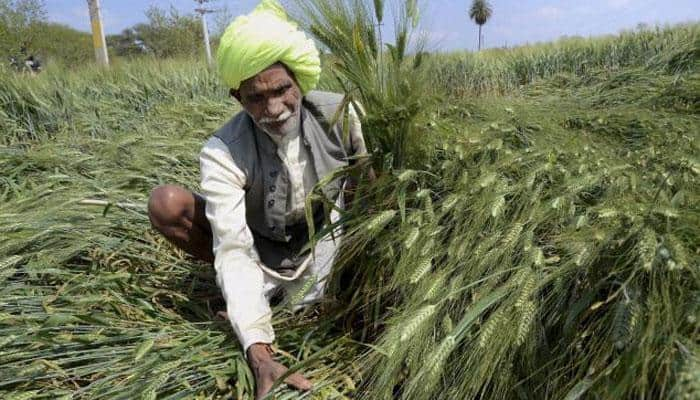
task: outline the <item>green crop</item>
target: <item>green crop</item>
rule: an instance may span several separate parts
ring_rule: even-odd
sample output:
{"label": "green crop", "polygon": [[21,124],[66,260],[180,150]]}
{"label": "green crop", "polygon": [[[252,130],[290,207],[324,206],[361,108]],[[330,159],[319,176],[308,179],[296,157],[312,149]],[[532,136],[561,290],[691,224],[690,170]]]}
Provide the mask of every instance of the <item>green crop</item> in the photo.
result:
{"label": "green crop", "polygon": [[[316,308],[292,312],[285,302],[275,308],[278,358],[313,379],[315,390],[305,395],[277,386],[274,398],[453,399],[695,398],[699,393],[700,283],[700,213],[697,24],[519,49],[482,52],[478,55],[425,55],[419,64],[408,44],[372,49],[380,33],[367,30],[379,13],[360,2],[319,0],[302,4],[320,7],[300,23],[316,23],[315,35],[323,35],[331,17],[351,35],[320,38],[326,50],[323,86],[348,91],[352,100],[365,106],[364,131],[370,143],[377,181],[361,180],[352,206],[342,214],[345,237],[326,300]],[[251,399],[253,379],[229,323],[214,318],[224,306],[211,266],[191,260],[150,229],[145,207],[149,191],[158,184],[174,183],[198,190],[197,152],[211,133],[238,110],[213,72],[189,59],[125,63],[110,69],[50,70],[34,78],[8,73],[0,76],[0,313],[0,398],[140,399]],[[405,6],[402,26],[411,32],[415,16]],[[479,68],[465,67],[459,57],[478,60]],[[404,99],[413,108],[401,110]]]}

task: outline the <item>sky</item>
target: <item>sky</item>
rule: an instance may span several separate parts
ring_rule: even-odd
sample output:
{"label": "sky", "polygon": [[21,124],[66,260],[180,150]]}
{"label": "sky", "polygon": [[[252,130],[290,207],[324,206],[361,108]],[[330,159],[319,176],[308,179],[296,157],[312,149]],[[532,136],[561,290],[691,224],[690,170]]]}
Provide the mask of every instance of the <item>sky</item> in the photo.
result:
{"label": "sky", "polygon": [[[660,25],[694,21],[700,21],[700,1],[692,0],[490,0],[493,10],[493,16],[483,28],[485,47],[499,47],[554,40],[562,36],[594,36],[615,33],[625,29],[633,29],[639,24]],[[465,49],[472,50],[476,48],[478,27],[468,18],[467,9],[472,0],[420,0],[422,14],[421,26],[427,36],[429,50],[452,50]],[[145,20],[144,12],[151,5],[167,8],[172,6],[182,13],[192,12],[196,5],[194,0],[101,0],[104,28],[107,34],[118,33],[124,29]],[[50,21],[62,23],[84,31],[89,31],[89,19],[86,0],[45,0]],[[251,11],[259,0],[213,0],[208,7],[221,9],[226,7],[232,16]]]}

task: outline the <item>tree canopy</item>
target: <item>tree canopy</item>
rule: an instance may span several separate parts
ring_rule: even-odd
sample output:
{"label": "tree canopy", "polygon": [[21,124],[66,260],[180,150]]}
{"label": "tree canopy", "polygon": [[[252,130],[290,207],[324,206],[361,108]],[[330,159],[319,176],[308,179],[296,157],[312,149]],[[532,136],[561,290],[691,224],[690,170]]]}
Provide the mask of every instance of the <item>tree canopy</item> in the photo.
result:
{"label": "tree canopy", "polygon": [[24,53],[30,51],[35,42],[36,37],[46,19],[46,12],[43,0],[0,0],[0,53],[4,59],[11,57],[20,57]]}
{"label": "tree canopy", "polygon": [[481,47],[482,37],[481,33],[482,27],[490,18],[493,12],[491,5],[485,0],[473,0],[472,4],[469,10],[469,17],[474,20],[479,27],[478,48],[480,51]]}
{"label": "tree canopy", "polygon": [[[56,62],[66,65],[78,65],[91,61],[94,57],[90,32],[79,31],[68,26],[49,22],[47,18],[46,6],[44,0],[0,0],[0,63],[5,64],[14,59],[21,61],[30,55],[36,56],[46,62]],[[146,21],[125,29],[120,33],[106,36],[108,49],[112,57],[134,57],[151,55],[159,58],[182,57],[196,57],[203,54],[203,33],[199,17],[193,13],[182,13],[173,7],[168,9],[152,6],[145,13]],[[232,18],[227,8],[223,12],[213,15],[212,31],[212,41],[215,46],[218,38]]]}

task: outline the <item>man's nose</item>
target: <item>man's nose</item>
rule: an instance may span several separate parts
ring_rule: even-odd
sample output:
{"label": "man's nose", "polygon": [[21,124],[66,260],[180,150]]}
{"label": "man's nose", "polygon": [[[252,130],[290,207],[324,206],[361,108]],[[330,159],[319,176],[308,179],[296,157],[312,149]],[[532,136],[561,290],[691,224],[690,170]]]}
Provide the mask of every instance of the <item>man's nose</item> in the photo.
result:
{"label": "man's nose", "polygon": [[268,117],[276,118],[284,112],[284,105],[280,98],[271,98],[267,100],[266,107],[266,113]]}

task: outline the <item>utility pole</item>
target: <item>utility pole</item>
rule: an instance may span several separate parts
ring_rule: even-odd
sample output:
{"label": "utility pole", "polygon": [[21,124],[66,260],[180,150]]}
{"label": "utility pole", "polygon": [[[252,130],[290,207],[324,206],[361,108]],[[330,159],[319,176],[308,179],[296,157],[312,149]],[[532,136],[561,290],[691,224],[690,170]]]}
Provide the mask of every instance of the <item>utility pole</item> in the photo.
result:
{"label": "utility pole", "polygon": [[214,10],[203,8],[204,4],[209,2],[211,0],[196,0],[194,1],[200,5],[200,7],[196,8],[195,11],[200,14],[202,23],[204,41],[207,60],[208,65],[212,65],[212,59],[207,22],[206,18],[206,14],[211,13],[216,11]]}
{"label": "utility pole", "polygon": [[95,51],[96,60],[98,65],[108,66],[109,62],[105,37],[102,23],[102,19],[100,9],[99,0],[87,0],[89,10],[93,40],[93,44]]}

